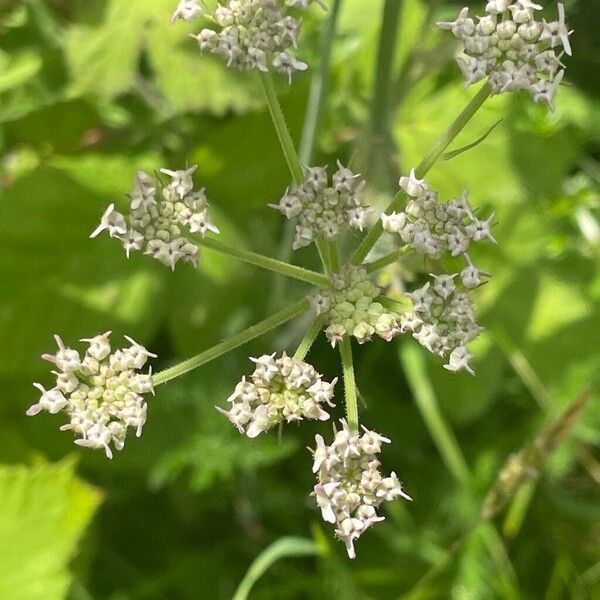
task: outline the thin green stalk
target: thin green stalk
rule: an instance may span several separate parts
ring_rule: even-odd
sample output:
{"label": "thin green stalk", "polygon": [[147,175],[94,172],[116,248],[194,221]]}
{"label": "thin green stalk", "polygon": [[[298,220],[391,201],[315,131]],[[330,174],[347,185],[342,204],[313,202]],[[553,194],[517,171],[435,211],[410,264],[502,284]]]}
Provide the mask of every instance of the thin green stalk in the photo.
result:
{"label": "thin green stalk", "polygon": [[[270,73],[261,72],[261,78],[270,113],[286,160],[293,180],[296,185],[301,185],[305,178],[303,170],[280,105],[273,80]],[[331,270],[327,259],[328,255],[326,245],[323,240],[317,239],[315,242],[322,260],[324,266],[327,270]]]}
{"label": "thin green stalk", "polygon": [[445,421],[440,411],[434,391],[428,378],[424,357],[420,349],[413,344],[402,344],[400,348],[400,358],[404,368],[404,372],[415,401],[433,440],[446,466],[458,482],[467,488],[471,483],[471,473],[458,443],[452,431]]}
{"label": "thin green stalk", "polygon": [[400,259],[402,257],[414,252],[414,250],[408,246],[404,246],[406,247],[399,248],[389,254],[382,257],[374,261],[367,264],[366,267],[368,273],[374,273],[384,268]]}
{"label": "thin green stalk", "polygon": [[320,51],[320,66],[313,74],[305,116],[299,152],[301,163],[309,166],[312,162],[316,139],[322,115],[325,100],[329,86],[331,54],[332,47],[341,6],[343,0],[334,0],[331,9],[327,23],[322,35]]}
{"label": "thin green stalk", "polygon": [[371,103],[371,119],[372,143],[371,162],[379,160],[378,149],[385,146],[386,139],[389,134],[389,125],[391,98],[390,94],[399,20],[402,4],[402,0],[385,0],[382,16],[381,27],[381,33],[379,41],[374,88]]}
{"label": "thin green stalk", "polygon": [[[330,74],[331,52],[341,6],[343,0],[334,0],[323,36],[321,41],[320,62],[318,69],[314,69],[304,121],[299,153],[300,164],[308,165],[312,164],[318,130],[321,120],[325,100],[329,86]],[[278,258],[286,262],[290,262],[295,231],[295,227],[293,221],[285,221]],[[286,281],[282,279],[275,279],[269,305],[275,307],[279,306],[284,296]]]}
{"label": "thin green stalk", "polygon": [[493,329],[494,336],[498,345],[504,353],[516,373],[538,404],[540,408],[547,408],[551,401],[549,392],[532,367],[527,358],[510,337],[505,328],[498,324]]}
{"label": "thin green stalk", "polygon": [[349,336],[344,336],[340,344],[340,353],[342,362],[345,396],[346,414],[349,427],[353,431],[357,431],[359,422],[358,410],[357,391],[354,372],[351,342]]}
{"label": "thin green stalk", "polygon": [[319,554],[319,547],[311,540],[295,537],[284,537],[277,540],[260,553],[253,562],[240,583],[232,599],[233,600],[247,600],[254,585],[271,566],[276,562],[284,558],[291,557],[299,557],[310,556]]}
{"label": "thin green stalk", "polygon": [[260,72],[261,78],[270,113],[287,163],[293,180],[295,184],[300,185],[304,180],[304,176],[302,167],[282,111],[277,95],[273,79],[270,73]]}
{"label": "thin green stalk", "polygon": [[[486,81],[479,91],[441,137],[435,143],[416,168],[416,176],[420,178],[424,177],[435,164],[446,149],[481,107],[490,95],[490,88]],[[369,232],[354,252],[351,259],[352,264],[357,265],[361,264],[383,233],[382,222],[378,221]],[[401,189],[393,199],[390,204],[384,212],[389,212],[398,208],[404,197],[404,193]]]}
{"label": "thin green stalk", "polygon": [[227,340],[223,341],[193,357],[158,373],[153,376],[153,384],[157,386],[167,382],[209,362],[238,347],[272,330],[310,309],[309,300],[303,299],[260,322],[248,328]]}
{"label": "thin green stalk", "polygon": [[329,258],[329,264],[331,271],[338,273],[340,269],[340,263],[338,251],[337,244],[335,240],[327,241],[328,254]]}
{"label": "thin green stalk", "polygon": [[377,302],[378,302],[390,310],[400,313],[411,311],[412,303],[407,297],[403,300],[398,300],[390,298],[386,296],[381,296],[377,298]]}
{"label": "thin green stalk", "polygon": [[325,275],[294,265],[289,264],[257,253],[232,247],[213,238],[204,238],[198,241],[198,244],[236,258],[245,262],[276,273],[320,287],[325,287],[329,286],[329,280]]}
{"label": "thin green stalk", "polygon": [[293,356],[293,358],[300,360],[304,360],[321,330],[324,322],[324,315],[320,315],[314,319]]}

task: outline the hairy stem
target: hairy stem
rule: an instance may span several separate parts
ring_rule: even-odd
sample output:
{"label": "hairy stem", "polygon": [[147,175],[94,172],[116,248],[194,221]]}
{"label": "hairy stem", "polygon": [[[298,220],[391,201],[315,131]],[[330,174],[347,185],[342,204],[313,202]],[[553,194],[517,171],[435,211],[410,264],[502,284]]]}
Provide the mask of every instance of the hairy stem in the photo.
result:
{"label": "hairy stem", "polygon": [[[450,126],[446,132],[439,138],[416,168],[416,176],[421,178],[425,176],[435,164],[446,149],[481,107],[490,95],[490,89],[487,81],[475,96]],[[378,221],[372,228],[352,255],[351,262],[355,265],[361,264],[383,233],[382,222]],[[398,208],[405,195],[403,190],[400,190],[393,199],[384,212],[389,212]]]}
{"label": "hairy stem", "polygon": [[324,322],[324,316],[320,315],[314,319],[293,356],[293,358],[300,360],[304,360],[304,359],[310,350],[319,333],[320,332]]}
{"label": "hairy stem", "polygon": [[359,422],[358,412],[357,391],[354,372],[351,342],[349,336],[344,336],[340,344],[340,353],[342,362],[345,396],[346,414],[349,427],[353,431],[357,431]]}
{"label": "hairy stem", "polygon": [[366,264],[367,272],[370,273],[374,273],[397,261],[402,257],[415,251],[409,246],[405,246],[396,250],[370,263]]}
{"label": "hairy stem", "polygon": [[198,241],[199,245],[212,249],[245,262],[287,277],[305,282],[320,287],[329,287],[329,281],[325,275],[294,265],[289,264],[257,253],[232,247],[213,238],[204,238]]}
{"label": "hairy stem", "polygon": [[312,161],[315,145],[323,110],[325,100],[329,86],[331,54],[338,18],[343,0],[334,0],[332,5],[330,14],[321,41],[319,68],[313,74],[305,116],[299,153],[300,159],[303,164],[309,165]]}
{"label": "hairy stem", "polygon": [[392,78],[400,14],[402,9],[402,0],[385,0],[383,8],[376,66],[376,72],[371,105],[370,125],[371,129],[370,150],[368,160],[369,167],[368,172],[372,175],[372,167],[379,167],[388,162],[386,154],[394,145],[390,133],[391,96]]}
{"label": "hairy stem", "polygon": [[293,180],[296,185],[300,185],[304,180],[304,175],[303,170],[278,99],[273,79],[270,73],[260,73],[267,102],[274,126],[278,137]]}
{"label": "hairy stem", "polygon": [[153,384],[157,386],[167,382],[209,362],[238,347],[274,329],[308,310],[310,306],[308,300],[303,299],[281,311],[256,324],[251,326],[227,340],[223,341],[193,357],[158,373],[153,376]]}
{"label": "hairy stem", "polygon": [[[261,78],[269,110],[286,160],[294,183],[300,186],[304,180],[304,172],[297,153],[278,99],[274,83],[270,73],[261,72]],[[315,242],[322,260],[324,267],[329,271],[329,265],[327,261],[327,251],[323,240],[316,239]]]}
{"label": "hairy stem", "polygon": [[434,442],[437,447],[443,461],[454,478],[466,488],[470,487],[472,478],[468,465],[452,429],[447,424],[440,410],[435,393],[428,378],[426,365],[424,357],[420,349],[412,344],[403,344],[400,348],[400,359],[416,404]]}

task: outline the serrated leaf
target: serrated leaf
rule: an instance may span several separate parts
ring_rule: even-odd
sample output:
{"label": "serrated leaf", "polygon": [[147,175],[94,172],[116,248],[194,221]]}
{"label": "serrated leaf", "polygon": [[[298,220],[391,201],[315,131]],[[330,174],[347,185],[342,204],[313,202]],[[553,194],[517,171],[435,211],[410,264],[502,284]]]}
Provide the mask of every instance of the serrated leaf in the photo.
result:
{"label": "serrated leaf", "polygon": [[56,464],[40,464],[30,468],[22,466],[0,466],[0,579],[0,598],[15,600],[60,600],[65,597],[70,581],[68,566],[83,532],[101,500],[99,492],[75,477],[73,460],[68,459]]}
{"label": "serrated leaf", "polygon": [[230,110],[240,111],[258,102],[257,86],[248,85],[248,81],[226,68],[222,61],[200,55],[196,45],[188,36],[189,26],[178,24],[174,26],[169,22],[173,7],[160,0],[142,0],[132,3],[124,3],[120,0],[110,0],[106,6],[103,20],[95,27],[79,24],[71,26],[66,39],[66,54],[73,78],[68,93],[75,96],[91,92],[109,98],[135,90],[137,79],[142,77],[138,66],[143,52],[147,51],[154,84],[158,87],[159,94],[166,103],[162,111],[167,113],[188,110],[206,110],[220,115]]}

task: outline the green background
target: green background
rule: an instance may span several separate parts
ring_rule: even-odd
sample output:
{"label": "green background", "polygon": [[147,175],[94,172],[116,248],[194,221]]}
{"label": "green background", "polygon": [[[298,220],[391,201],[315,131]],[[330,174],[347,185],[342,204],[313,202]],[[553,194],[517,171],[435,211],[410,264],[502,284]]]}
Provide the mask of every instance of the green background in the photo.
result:
{"label": "green background", "polygon": [[[116,341],[127,333],[159,354],[156,370],[196,353],[307,293],[301,283],[278,287],[273,276],[204,251],[199,274],[183,264],[174,273],[141,254],[126,261],[120,245],[106,237],[88,240],[105,206],[114,201],[124,209],[136,170],[200,164],[194,179],[206,189],[224,241],[273,256],[281,255],[282,218],[265,205],[278,199],[290,180],[255,75],[231,72],[211,57],[201,57],[186,32],[195,26],[168,24],[174,0],[0,0],[0,599],[5,600],[79,600],[230,599],[253,559],[272,542],[289,534],[317,541],[318,557],[287,558],[274,565],[252,590],[251,599],[525,598],[551,600],[600,598],[600,415],[598,389],[600,322],[600,2],[566,2],[574,52],[552,114],[523,94],[494,97],[473,119],[452,148],[474,142],[501,118],[502,122],[477,148],[435,166],[427,179],[445,200],[469,188],[472,204],[496,213],[498,246],[479,244],[475,262],[495,276],[475,296],[484,333],[474,346],[476,378],[448,373],[412,339],[377,340],[355,350],[362,422],[394,440],[383,452],[384,469],[397,472],[414,502],[387,505],[384,521],[357,542],[357,559],[351,563],[308,497],[313,484],[308,451],[316,432],[330,436],[330,424],[305,423],[253,440],[243,438],[215,411],[250,367],[247,356],[295,347],[307,324],[303,319],[158,389],[142,439],[129,438],[126,450],[109,463],[101,453],[75,448],[70,434],[58,432],[64,416],[25,417],[25,410],[38,398],[31,382],[51,383],[49,368],[38,356],[53,349],[54,332],[70,343],[112,329]],[[333,164],[338,156],[369,179],[368,200],[383,207],[397,188],[397,176],[414,166],[475,93],[462,87],[451,39],[432,24],[459,12],[453,2],[402,1],[390,81],[391,127],[373,132],[382,108],[372,101],[383,1],[344,0],[332,57],[330,91],[325,105],[314,164]],[[508,457],[534,440],[546,425],[586,390],[592,395],[565,442],[548,457],[535,482],[522,489],[490,524],[474,525],[483,500]],[[294,139],[300,137],[312,71],[278,87]],[[299,53],[316,70],[325,15],[316,8],[305,17]],[[309,359],[328,379],[340,375],[338,356],[320,337]],[[409,260],[403,276],[416,284],[432,266]],[[318,268],[313,247],[293,253],[296,263]],[[399,273],[389,272],[383,281],[394,283]]]}

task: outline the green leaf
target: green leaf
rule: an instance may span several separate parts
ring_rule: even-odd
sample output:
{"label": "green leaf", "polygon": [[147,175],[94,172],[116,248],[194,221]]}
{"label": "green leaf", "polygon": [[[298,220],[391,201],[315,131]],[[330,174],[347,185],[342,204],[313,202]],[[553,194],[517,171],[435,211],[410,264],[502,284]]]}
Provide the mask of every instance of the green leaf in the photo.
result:
{"label": "green leaf", "polygon": [[67,566],[75,551],[77,543],[100,502],[101,496],[98,491],[75,477],[73,460],[68,459],[56,464],[39,464],[33,467],[17,466],[0,466],[0,566],[0,598],[15,600],[60,600],[66,596],[71,578]]}
{"label": "green leaf", "polygon": [[[152,73],[150,82],[159,89],[154,104],[164,114],[188,110],[206,110],[220,115],[229,110],[241,111],[259,102],[258,87],[227,68],[223,62],[212,57],[201,56],[196,43],[187,36],[192,26],[169,23],[173,7],[160,0],[142,0],[132,3],[124,3],[120,0],[109,0],[102,21],[94,26],[76,24],[71,27],[66,38],[66,56],[73,77],[68,93],[75,96],[88,93],[94,93],[107,98],[134,91],[137,87],[146,85],[138,65],[142,56],[146,50]],[[152,96],[156,95],[156,90],[148,89]]]}
{"label": "green leaf", "polygon": [[246,600],[253,586],[274,563],[283,558],[289,557],[310,556],[318,554],[318,546],[312,541],[307,539],[295,537],[285,537],[278,540],[261,552],[251,565],[231,600]]}

